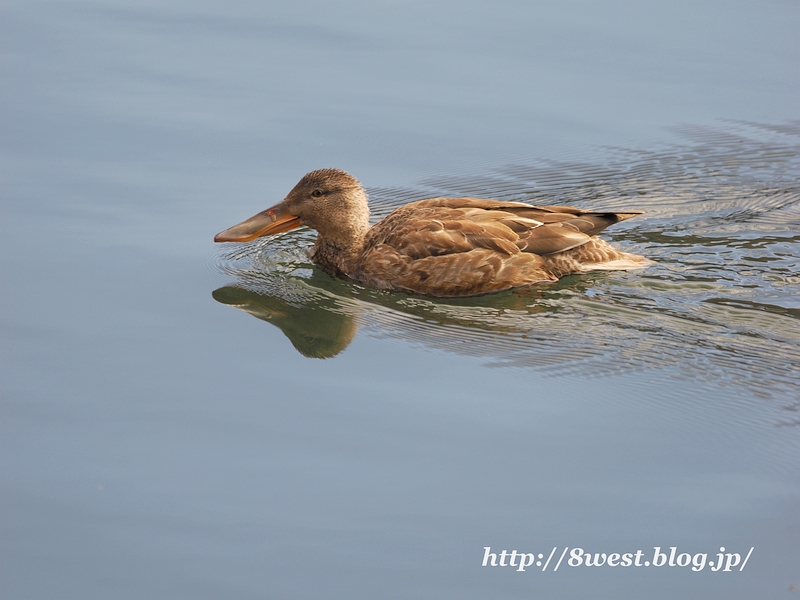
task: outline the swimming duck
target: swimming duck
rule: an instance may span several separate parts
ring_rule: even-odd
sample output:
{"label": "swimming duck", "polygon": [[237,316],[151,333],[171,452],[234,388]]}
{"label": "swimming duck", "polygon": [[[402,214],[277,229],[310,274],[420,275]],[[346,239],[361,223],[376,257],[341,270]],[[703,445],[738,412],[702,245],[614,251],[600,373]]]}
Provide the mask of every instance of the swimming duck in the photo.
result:
{"label": "swimming duck", "polygon": [[215,242],[243,242],[305,226],[315,229],[319,235],[309,253],[310,259],[328,272],[380,289],[411,292],[440,297],[474,296],[541,282],[554,282],[565,275],[598,270],[621,270],[644,267],[651,262],[643,257],[619,251],[595,235],[610,225],[640,215],[642,211],[614,212],[590,212],[567,206],[535,206],[522,203],[474,198],[435,198],[412,202],[397,209],[370,228],[367,195],[359,181],[340,169],[321,169],[306,174],[281,202],[216,235]]}

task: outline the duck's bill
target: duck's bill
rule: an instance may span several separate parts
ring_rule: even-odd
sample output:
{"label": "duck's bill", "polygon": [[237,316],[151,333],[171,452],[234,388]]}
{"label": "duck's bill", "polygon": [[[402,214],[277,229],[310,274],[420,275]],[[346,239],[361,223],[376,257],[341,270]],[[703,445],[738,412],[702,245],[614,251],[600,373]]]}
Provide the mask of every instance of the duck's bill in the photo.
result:
{"label": "duck's bill", "polygon": [[246,242],[261,237],[285,232],[300,226],[300,218],[287,211],[282,202],[214,236],[214,242]]}

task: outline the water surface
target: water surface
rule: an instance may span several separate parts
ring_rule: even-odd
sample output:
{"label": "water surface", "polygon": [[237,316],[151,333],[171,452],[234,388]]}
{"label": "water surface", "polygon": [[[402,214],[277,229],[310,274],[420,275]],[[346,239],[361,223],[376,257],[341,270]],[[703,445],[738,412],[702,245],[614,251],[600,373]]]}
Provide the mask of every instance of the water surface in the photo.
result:
{"label": "water surface", "polygon": [[[712,598],[788,598],[799,582],[798,247],[800,162],[798,16],[794,3],[446,2],[155,3],[106,0],[95,2],[7,2],[2,9],[0,121],[0,270],[2,457],[0,571],[2,595],[9,598]],[[647,270],[571,276],[553,285],[452,302],[373,291],[320,273],[304,256],[313,234],[301,231],[245,245],[213,245],[212,234],[280,200],[306,171],[329,166],[347,169],[365,182],[376,219],[401,203],[434,195],[469,195],[606,209],[641,208],[646,214],[606,230],[604,239],[655,261]],[[485,547],[540,553],[567,546],[608,553],[674,547],[693,554],[754,550],[743,572],[694,572],[685,568],[560,568],[559,572],[480,567]]]}

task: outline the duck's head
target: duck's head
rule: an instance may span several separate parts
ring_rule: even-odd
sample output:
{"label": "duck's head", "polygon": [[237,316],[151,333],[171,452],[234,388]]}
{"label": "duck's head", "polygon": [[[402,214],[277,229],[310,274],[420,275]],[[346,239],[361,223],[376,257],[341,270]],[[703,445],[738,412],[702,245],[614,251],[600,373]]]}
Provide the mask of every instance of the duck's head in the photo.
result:
{"label": "duck's head", "polygon": [[358,181],[346,172],[338,169],[322,169],[307,173],[290,192],[283,201],[216,235],[214,242],[247,242],[257,238],[287,231],[300,226],[310,226],[326,238],[345,244],[364,236],[369,226],[369,211],[366,194]]}

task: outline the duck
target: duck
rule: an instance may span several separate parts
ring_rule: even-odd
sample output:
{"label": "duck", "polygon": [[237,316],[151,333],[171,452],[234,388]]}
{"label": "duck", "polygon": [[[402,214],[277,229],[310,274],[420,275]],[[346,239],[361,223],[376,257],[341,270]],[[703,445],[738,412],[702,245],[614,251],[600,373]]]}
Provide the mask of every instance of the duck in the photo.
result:
{"label": "duck", "polygon": [[535,284],[552,283],[567,275],[595,271],[645,268],[652,261],[617,249],[595,235],[611,225],[641,215],[644,211],[610,212],[592,212],[569,206],[536,206],[520,202],[466,197],[439,197],[416,201],[399,207],[371,227],[368,197],[361,183],[345,170],[326,168],[307,173],[281,202],[215,235],[214,242],[246,242],[305,226],[316,230],[318,235],[308,254],[310,260],[331,275],[348,278],[363,285],[384,290],[438,297],[463,297],[487,294]]}

